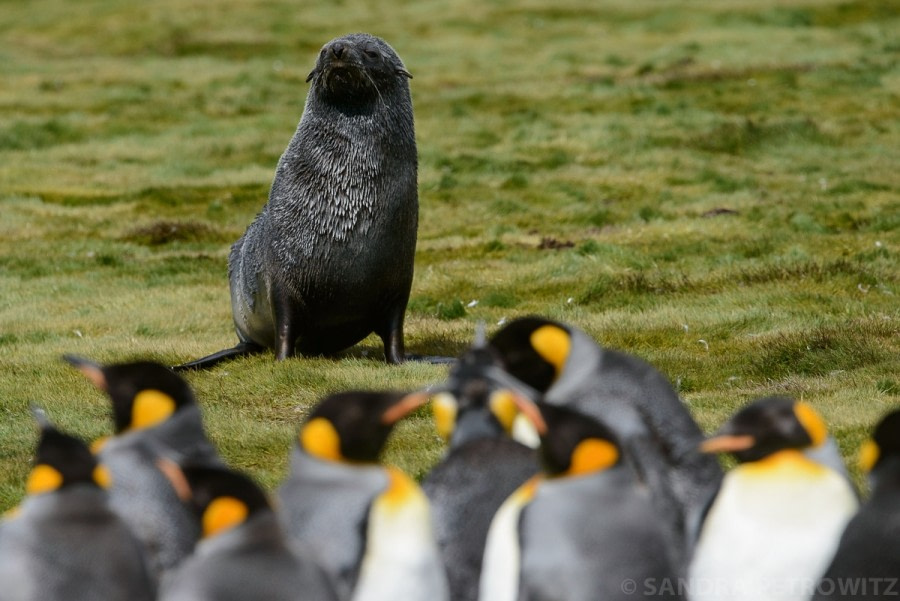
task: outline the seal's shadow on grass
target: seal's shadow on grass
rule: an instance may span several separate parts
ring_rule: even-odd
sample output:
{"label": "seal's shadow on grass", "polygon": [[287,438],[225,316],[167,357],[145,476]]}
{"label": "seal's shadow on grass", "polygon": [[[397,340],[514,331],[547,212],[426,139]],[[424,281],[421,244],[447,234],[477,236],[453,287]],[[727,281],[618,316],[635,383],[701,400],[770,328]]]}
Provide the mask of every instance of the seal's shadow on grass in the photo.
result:
{"label": "seal's shadow on grass", "polygon": [[[417,336],[411,346],[407,348],[405,360],[409,362],[420,362],[436,364],[451,364],[471,345],[449,340],[444,337],[438,336],[423,337]],[[336,360],[347,358],[383,360],[383,348],[379,339],[373,336],[346,350],[332,356]]]}

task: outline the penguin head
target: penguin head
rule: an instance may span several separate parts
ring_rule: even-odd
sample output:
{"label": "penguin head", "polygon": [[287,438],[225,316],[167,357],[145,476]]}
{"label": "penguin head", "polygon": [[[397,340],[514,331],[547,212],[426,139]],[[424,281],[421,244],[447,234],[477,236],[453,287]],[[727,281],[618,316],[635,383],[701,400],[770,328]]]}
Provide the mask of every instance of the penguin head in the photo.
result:
{"label": "penguin head", "polygon": [[200,521],[202,537],[209,538],[241,525],[258,513],[272,510],[271,506],[264,492],[252,479],[238,472],[222,467],[198,466],[189,466],[180,467],[168,460],[160,460],[158,466],[172,483],[179,497],[191,507]]}
{"label": "penguin head", "polygon": [[31,496],[61,490],[72,485],[81,484],[103,488],[108,487],[110,479],[107,469],[100,465],[85,443],[77,438],[62,432],[47,421],[42,411],[34,410],[41,430],[32,468],[26,481],[26,492]]}
{"label": "penguin head", "polygon": [[483,345],[476,345],[462,355],[451,369],[447,382],[432,394],[432,408],[436,427],[439,433],[453,448],[475,439],[513,434],[519,412],[513,399],[514,392],[499,377],[502,373],[499,357],[493,349]]}
{"label": "penguin head", "polygon": [[864,442],[859,451],[859,463],[862,470],[867,473],[872,474],[892,458],[900,462],[900,408],[883,417],[876,426],[870,439]]}
{"label": "penguin head", "polygon": [[513,376],[544,394],[563,373],[572,347],[572,329],[562,324],[542,317],[530,316],[514,320],[500,330],[491,338],[489,345],[500,357],[504,368]]}
{"label": "penguin head", "polygon": [[782,397],[766,397],[755,401],[735,413],[716,433],[701,444],[701,451],[709,453],[730,452],[741,463],[757,461],[783,450],[802,450],[822,446],[828,438],[827,427],[823,419],[812,406],[804,402]]}
{"label": "penguin head", "polygon": [[540,436],[540,452],[545,472],[551,477],[588,475],[612,468],[621,463],[621,447],[614,432],[604,424],[590,417],[572,409],[540,402],[536,403],[522,396],[516,396],[515,400],[523,414],[531,420]]}
{"label": "penguin head", "polygon": [[182,407],[195,404],[194,396],[187,382],[168,368],[158,363],[148,361],[114,364],[103,366],[87,359],[66,354],[63,358],[80,371],[96,386],[107,393],[111,401],[116,434],[152,427],[165,421]]}
{"label": "penguin head", "polygon": [[299,443],[304,452],[323,460],[369,463],[376,462],[396,422],[426,402],[430,394],[421,392],[414,393],[349,391],[331,395],[323,399],[311,412],[299,431]]}

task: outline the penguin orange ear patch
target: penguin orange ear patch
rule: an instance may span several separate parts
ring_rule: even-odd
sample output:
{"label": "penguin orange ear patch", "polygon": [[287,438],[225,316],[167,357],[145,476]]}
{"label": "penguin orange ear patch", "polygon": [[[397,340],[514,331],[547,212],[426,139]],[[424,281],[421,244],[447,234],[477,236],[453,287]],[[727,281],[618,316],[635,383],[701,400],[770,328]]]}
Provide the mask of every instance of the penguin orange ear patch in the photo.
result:
{"label": "penguin orange ear patch", "polygon": [[308,453],[318,458],[333,461],[338,461],[342,459],[342,454],[340,448],[340,436],[330,421],[322,417],[318,417],[311,420],[302,427],[300,433],[300,444]]}
{"label": "penguin orange ear patch", "polygon": [[557,378],[562,371],[571,349],[571,339],[569,333],[556,325],[545,325],[536,329],[530,336],[531,345],[540,356],[555,367]]}
{"label": "penguin orange ear patch", "polygon": [[455,424],[457,412],[457,403],[455,398],[450,393],[441,393],[434,396],[432,400],[432,410],[436,428],[439,434],[445,441],[449,441],[455,428]]}
{"label": "penguin orange ear patch", "polygon": [[244,522],[249,512],[247,505],[239,499],[228,496],[223,496],[215,499],[208,505],[202,516],[202,529],[204,537],[213,536],[223,531],[234,527]]}
{"label": "penguin orange ear patch", "polygon": [[35,495],[53,491],[58,489],[63,484],[63,476],[59,471],[47,464],[38,464],[31,470],[26,483],[26,492],[31,495]]}
{"label": "penguin orange ear patch", "polygon": [[565,475],[574,476],[592,473],[611,467],[618,461],[619,453],[615,445],[606,440],[595,438],[588,438],[578,443],[571,455],[570,466]]}
{"label": "penguin orange ear patch", "polygon": [[512,393],[506,390],[495,391],[490,397],[489,404],[491,411],[496,418],[507,433],[511,433],[514,425],[515,419],[519,412]]}
{"label": "penguin orange ear patch", "polygon": [[109,470],[104,465],[99,465],[93,470],[92,477],[95,483],[100,487],[107,490],[110,487],[112,480]]}
{"label": "penguin orange ear patch", "polygon": [[878,460],[880,455],[880,449],[874,440],[867,440],[860,446],[858,457],[858,463],[861,470],[865,473],[871,472]]}
{"label": "penguin orange ear patch", "polygon": [[821,445],[826,441],[828,433],[826,424],[820,414],[810,405],[801,401],[794,403],[794,412],[798,420],[811,438],[813,446],[817,447]]}
{"label": "penguin orange ear patch", "polygon": [[139,429],[151,427],[165,420],[174,413],[176,406],[174,399],[169,395],[157,390],[143,390],[136,395],[133,401],[130,429]]}

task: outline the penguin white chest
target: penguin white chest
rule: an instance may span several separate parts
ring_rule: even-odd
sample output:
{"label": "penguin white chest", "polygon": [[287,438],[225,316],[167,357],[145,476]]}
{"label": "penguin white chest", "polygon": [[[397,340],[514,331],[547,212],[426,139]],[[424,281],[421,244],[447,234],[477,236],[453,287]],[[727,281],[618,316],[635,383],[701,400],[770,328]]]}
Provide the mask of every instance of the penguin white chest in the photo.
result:
{"label": "penguin white chest", "polygon": [[496,512],[489,529],[486,540],[479,586],[479,599],[494,601],[514,601],[518,598],[521,563],[521,552],[518,528],[522,511],[534,497],[539,479],[532,478],[513,493]]}
{"label": "penguin white chest", "polygon": [[844,527],[857,509],[857,499],[848,482],[834,471],[805,460],[792,460],[776,465],[743,464],[728,473],[705,521],[690,569],[692,599],[696,601],[719,599],[757,601],[762,598],[771,601],[807,599],[833,555]]}
{"label": "penguin white chest", "polygon": [[357,583],[352,597],[353,601],[447,601],[449,596],[445,573],[433,534],[428,501],[418,485],[399,470],[388,468],[390,483],[388,489],[374,500],[369,513],[366,548]]}

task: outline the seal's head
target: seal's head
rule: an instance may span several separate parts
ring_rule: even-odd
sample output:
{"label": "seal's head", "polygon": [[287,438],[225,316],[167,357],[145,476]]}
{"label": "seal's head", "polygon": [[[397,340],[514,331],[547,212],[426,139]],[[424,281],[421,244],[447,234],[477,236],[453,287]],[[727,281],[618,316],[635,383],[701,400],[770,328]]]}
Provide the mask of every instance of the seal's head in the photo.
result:
{"label": "seal's head", "polygon": [[366,33],[356,33],[334,39],[323,46],[318,57],[316,65],[307,78],[319,92],[326,96],[330,102],[338,104],[364,102],[376,99],[390,89],[399,86],[406,86],[406,80],[412,77],[394,50],[384,40]]}

